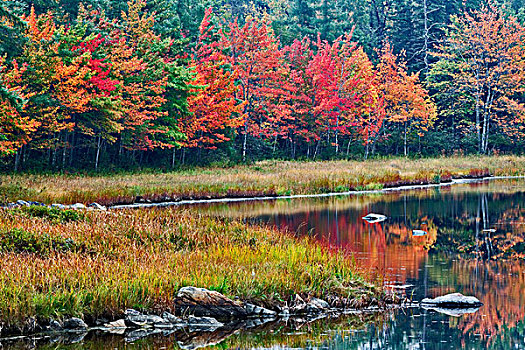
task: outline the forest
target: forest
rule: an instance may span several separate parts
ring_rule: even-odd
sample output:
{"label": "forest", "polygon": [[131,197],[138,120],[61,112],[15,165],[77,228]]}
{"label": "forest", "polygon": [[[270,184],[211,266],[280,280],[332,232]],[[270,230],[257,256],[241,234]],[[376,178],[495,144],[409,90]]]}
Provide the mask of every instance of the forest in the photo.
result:
{"label": "forest", "polygon": [[174,168],[185,164],[196,165],[248,162],[264,159],[363,159],[381,156],[429,156],[459,154],[523,153],[525,118],[525,0],[419,0],[129,0],[43,1],[3,0],[0,6],[0,108],[0,168],[11,171],[46,169],[51,171],[133,169],[140,167]]}

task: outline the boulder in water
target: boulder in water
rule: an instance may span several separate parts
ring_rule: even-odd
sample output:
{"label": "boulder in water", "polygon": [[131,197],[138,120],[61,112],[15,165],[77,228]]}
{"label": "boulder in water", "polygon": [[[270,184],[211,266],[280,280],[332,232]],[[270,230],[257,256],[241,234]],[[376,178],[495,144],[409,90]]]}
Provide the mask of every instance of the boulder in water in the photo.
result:
{"label": "boulder in water", "polygon": [[387,220],[387,218],[386,216],[381,214],[370,213],[365,216],[361,218],[369,223],[378,223]]}
{"label": "boulder in water", "polygon": [[426,298],[421,301],[421,306],[426,307],[437,307],[445,309],[473,308],[478,308],[484,304],[477,298],[473,296],[465,296],[460,293],[453,293],[446,295],[431,299],[432,298]]}

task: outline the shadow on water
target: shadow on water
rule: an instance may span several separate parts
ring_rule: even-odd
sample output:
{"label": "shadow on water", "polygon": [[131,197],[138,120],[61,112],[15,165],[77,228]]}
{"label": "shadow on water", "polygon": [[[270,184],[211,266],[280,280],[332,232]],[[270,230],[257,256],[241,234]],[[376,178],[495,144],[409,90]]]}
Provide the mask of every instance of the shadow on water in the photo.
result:
{"label": "shadow on water", "polygon": [[[203,334],[192,335],[184,334],[156,335],[127,344],[123,336],[101,336],[95,333],[87,335],[80,343],[68,346],[48,343],[41,348],[132,348],[159,349],[179,347],[190,349],[210,344],[219,348],[424,349],[525,349],[525,180],[499,180],[478,184],[470,184],[408,192],[400,192],[377,195],[220,204],[192,206],[191,209],[207,214],[238,218],[317,238],[322,243],[342,249],[352,255],[361,267],[383,278],[386,288],[405,292],[413,301],[454,292],[477,296],[485,304],[478,310],[469,310],[462,315],[419,308],[402,309],[381,314],[367,314],[351,315],[335,320],[326,319],[304,324],[279,323],[217,335]],[[389,218],[385,221],[371,224],[361,218],[370,213],[381,213]],[[9,347],[22,348],[28,346],[27,341]],[[182,210],[186,208],[165,209]]]}

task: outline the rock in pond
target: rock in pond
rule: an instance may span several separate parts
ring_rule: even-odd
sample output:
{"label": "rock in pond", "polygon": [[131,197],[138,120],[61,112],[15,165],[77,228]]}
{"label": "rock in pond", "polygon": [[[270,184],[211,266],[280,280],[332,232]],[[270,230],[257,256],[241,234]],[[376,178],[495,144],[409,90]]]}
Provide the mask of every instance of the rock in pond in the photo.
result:
{"label": "rock in pond", "polygon": [[243,319],[248,317],[248,313],[241,303],[234,301],[215,291],[211,291],[203,288],[189,287],[184,287],[179,290],[174,304],[178,315],[187,314],[202,317],[211,317],[223,320],[237,318],[241,318]]}
{"label": "rock in pond", "polygon": [[412,233],[413,236],[418,237],[427,235],[427,232],[423,230],[413,230]]}
{"label": "rock in pond", "polygon": [[472,308],[477,308],[483,305],[477,297],[471,296],[465,296],[460,293],[452,293],[432,299],[430,298],[426,298],[421,301],[421,307],[437,307],[447,309]]}
{"label": "rock in pond", "polygon": [[150,327],[157,328],[163,328],[172,324],[169,321],[162,318],[162,317],[155,315],[149,315],[143,314],[133,309],[129,309],[124,312],[126,316],[124,320],[127,327],[132,328],[146,328]]}
{"label": "rock in pond", "polygon": [[47,330],[53,332],[58,332],[63,330],[63,328],[61,324],[57,321],[55,320],[51,320],[48,325]]}
{"label": "rock in pond", "polygon": [[271,310],[251,304],[247,303],[245,305],[245,309],[249,317],[259,317],[263,318],[276,316],[277,314],[275,311]]}
{"label": "rock in pond", "polygon": [[387,218],[386,216],[381,214],[369,213],[369,214],[361,218],[364,220],[368,222],[369,223],[379,223],[384,221],[388,219]]}
{"label": "rock in pond", "polygon": [[64,329],[69,330],[84,330],[88,328],[88,326],[83,320],[79,318],[74,317],[64,321],[63,326]]}

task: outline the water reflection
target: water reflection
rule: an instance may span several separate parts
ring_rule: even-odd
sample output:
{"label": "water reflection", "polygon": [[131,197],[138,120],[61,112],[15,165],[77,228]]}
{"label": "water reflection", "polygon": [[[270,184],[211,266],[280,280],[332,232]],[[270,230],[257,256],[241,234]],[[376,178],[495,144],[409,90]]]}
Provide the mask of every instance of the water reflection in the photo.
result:
{"label": "water reflection", "polygon": [[[430,311],[409,315],[397,314],[381,331],[383,335],[377,337],[378,344],[365,346],[362,342],[364,348],[379,348],[387,343],[390,348],[454,348],[460,346],[471,348],[485,347],[508,348],[525,343],[523,324],[525,316],[525,185],[522,181],[495,181],[483,184],[469,184],[456,187],[407,193],[393,193],[385,196],[332,198],[320,200],[299,200],[236,204],[232,206],[201,206],[200,211],[243,218],[250,221],[267,224],[302,235],[310,235],[327,244],[340,247],[353,255],[360,265],[383,277],[386,285],[413,284],[412,297],[418,301],[427,296],[432,297],[454,292],[477,296],[485,305],[477,312],[455,317]],[[388,220],[373,224],[361,219],[370,213],[379,213],[387,216]],[[334,339],[329,347],[347,347],[345,341],[339,342]],[[406,334],[403,339],[398,338],[400,334]],[[413,347],[406,344],[420,344]],[[416,343],[411,338],[419,338]]]}
{"label": "water reflection", "polygon": [[[248,329],[230,334],[207,335],[175,334],[151,337],[128,344],[123,337],[90,334],[82,343],[69,346],[52,344],[43,348],[87,348],[91,349],[120,348],[160,349],[181,347],[189,349],[210,343],[218,343],[215,348],[335,349],[525,349],[525,181],[492,181],[484,184],[469,184],[447,188],[379,195],[315,199],[281,200],[266,202],[203,205],[189,209],[208,214],[234,217],[278,227],[296,234],[316,237],[321,243],[339,247],[355,257],[360,266],[382,277],[386,286],[414,285],[405,292],[415,300],[456,292],[476,296],[485,304],[478,310],[458,316],[420,308],[406,309],[384,314],[367,314],[353,315],[337,320],[320,320],[313,323],[297,324],[279,323],[255,330]],[[371,212],[387,215],[388,220],[371,224],[362,218]]]}

